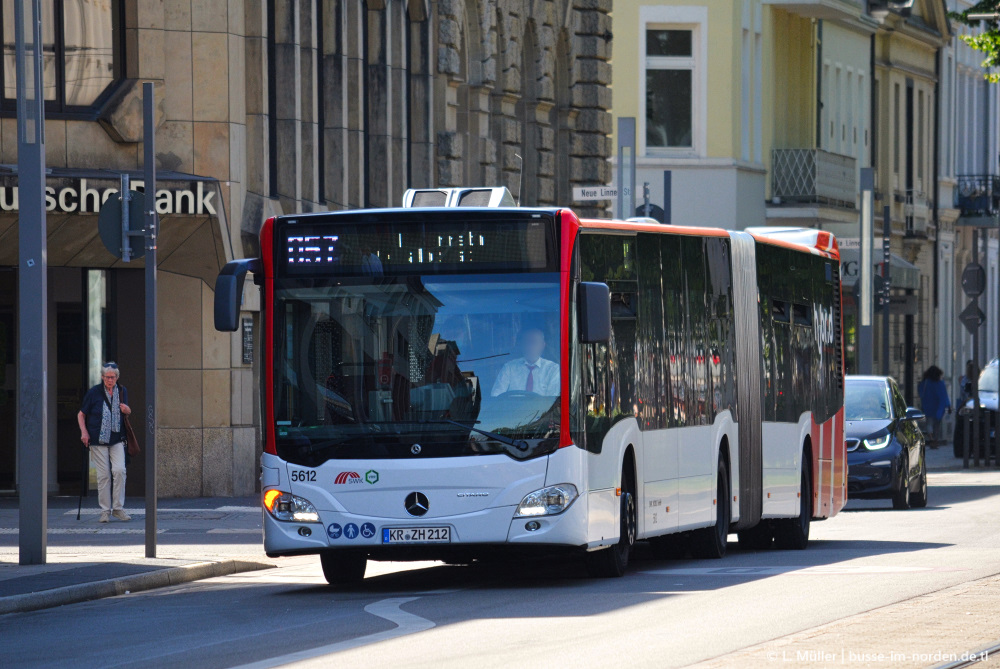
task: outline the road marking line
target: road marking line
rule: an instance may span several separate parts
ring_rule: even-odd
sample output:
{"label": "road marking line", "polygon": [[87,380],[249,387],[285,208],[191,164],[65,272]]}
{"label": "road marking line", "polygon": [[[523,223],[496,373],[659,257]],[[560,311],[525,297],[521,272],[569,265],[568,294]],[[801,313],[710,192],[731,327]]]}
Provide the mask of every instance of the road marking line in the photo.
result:
{"label": "road marking line", "polygon": [[208,534],[262,534],[262,528],[215,528],[207,531]]}
{"label": "road marking line", "polygon": [[689,568],[645,570],[640,573],[655,575],[690,576],[767,576],[787,574],[816,575],[844,575],[867,574],[912,573],[965,571],[963,568],[903,566],[843,566],[830,565],[809,567],[793,566],[706,568]]}
{"label": "road marking line", "polygon": [[304,662],[335,653],[427,630],[435,627],[435,623],[427,619],[402,611],[399,607],[403,604],[419,599],[419,597],[406,597],[382,600],[363,607],[365,612],[385,619],[396,624],[397,628],[311,649],[300,651],[240,666],[232,669],[264,669]]}

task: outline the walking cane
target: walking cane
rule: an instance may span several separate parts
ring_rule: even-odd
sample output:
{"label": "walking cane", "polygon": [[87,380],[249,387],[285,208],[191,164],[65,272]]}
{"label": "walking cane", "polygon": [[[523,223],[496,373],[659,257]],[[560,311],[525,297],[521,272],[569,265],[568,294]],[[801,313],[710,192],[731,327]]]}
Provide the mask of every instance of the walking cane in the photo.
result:
{"label": "walking cane", "polygon": [[87,492],[89,473],[89,448],[85,447],[83,451],[83,463],[82,472],[81,489],[78,506],[77,520],[79,521],[81,516],[82,502],[83,498]]}

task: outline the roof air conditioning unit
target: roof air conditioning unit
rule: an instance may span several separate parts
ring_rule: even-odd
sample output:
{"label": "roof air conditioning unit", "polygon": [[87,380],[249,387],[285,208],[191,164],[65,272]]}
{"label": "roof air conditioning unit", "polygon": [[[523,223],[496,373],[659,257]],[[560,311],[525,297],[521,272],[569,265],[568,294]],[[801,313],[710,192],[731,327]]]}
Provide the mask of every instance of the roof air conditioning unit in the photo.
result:
{"label": "roof air conditioning unit", "polygon": [[478,187],[470,188],[409,189],[404,193],[402,206],[406,208],[427,207],[517,207],[516,203],[512,195],[506,187]]}

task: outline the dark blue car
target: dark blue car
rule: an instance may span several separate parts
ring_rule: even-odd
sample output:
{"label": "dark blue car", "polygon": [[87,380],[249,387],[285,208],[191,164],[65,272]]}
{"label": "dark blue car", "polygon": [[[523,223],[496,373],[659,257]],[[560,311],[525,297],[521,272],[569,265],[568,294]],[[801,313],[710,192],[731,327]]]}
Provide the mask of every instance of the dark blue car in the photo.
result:
{"label": "dark blue car", "polygon": [[848,376],[845,380],[845,433],[848,463],[848,498],[891,498],[894,509],[921,508],[927,505],[927,478],[924,436],[916,423],[925,417],[919,410],[907,407],[895,381],[888,377],[866,376]]}

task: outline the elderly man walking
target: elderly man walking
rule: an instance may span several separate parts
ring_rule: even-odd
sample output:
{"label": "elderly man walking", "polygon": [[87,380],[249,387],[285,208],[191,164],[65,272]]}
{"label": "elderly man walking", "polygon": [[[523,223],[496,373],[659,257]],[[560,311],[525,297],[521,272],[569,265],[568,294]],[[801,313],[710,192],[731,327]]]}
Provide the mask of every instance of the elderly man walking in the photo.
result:
{"label": "elderly man walking", "polygon": [[118,384],[119,370],[115,362],[107,362],[102,367],[102,382],[89,389],[85,395],[78,416],[78,423],[81,430],[81,442],[89,449],[97,472],[98,496],[101,512],[98,522],[107,524],[111,516],[126,522],[131,519],[124,509],[125,488],[126,478],[123,416],[132,413],[127,403],[127,390]]}

